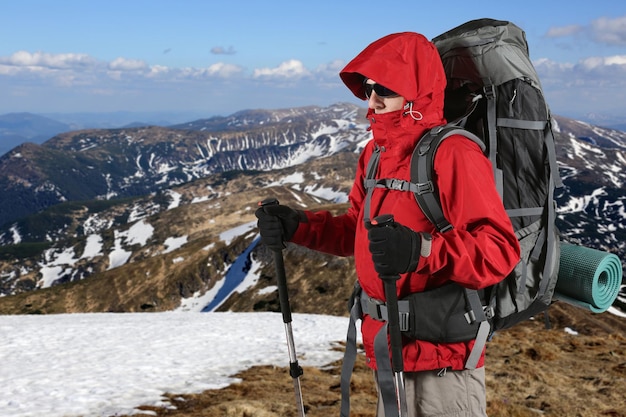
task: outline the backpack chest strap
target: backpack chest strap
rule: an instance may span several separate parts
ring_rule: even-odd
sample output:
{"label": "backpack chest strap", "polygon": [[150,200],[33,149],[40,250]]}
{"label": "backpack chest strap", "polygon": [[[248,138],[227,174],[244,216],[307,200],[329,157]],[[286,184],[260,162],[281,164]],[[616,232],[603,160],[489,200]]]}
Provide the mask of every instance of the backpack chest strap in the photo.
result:
{"label": "backpack chest strap", "polygon": [[392,179],[365,179],[364,182],[365,187],[368,191],[371,188],[383,188],[400,191],[408,191],[419,194],[422,194],[435,191],[432,181],[428,181],[424,183],[413,183],[409,181],[390,178]]}
{"label": "backpack chest strap", "polygon": [[419,183],[393,178],[379,179],[375,178],[378,171],[381,150],[377,145],[368,163],[366,170],[366,175],[363,181],[363,184],[366,191],[366,195],[364,205],[364,219],[365,223],[369,223],[371,219],[371,201],[374,189],[378,188],[382,188],[399,191],[411,192],[415,195],[422,195],[431,193],[435,190],[433,182],[429,179],[423,183]]}

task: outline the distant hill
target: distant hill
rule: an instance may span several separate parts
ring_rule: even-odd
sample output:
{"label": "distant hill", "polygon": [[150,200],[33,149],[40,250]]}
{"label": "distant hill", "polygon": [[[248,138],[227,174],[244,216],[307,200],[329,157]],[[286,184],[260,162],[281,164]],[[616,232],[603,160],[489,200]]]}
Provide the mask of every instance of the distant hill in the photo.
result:
{"label": "distant hill", "polygon": [[19,113],[12,113],[0,115],[0,156],[24,142],[30,142],[40,144],[60,133],[88,129],[108,129],[153,126],[167,126],[177,124],[202,117],[203,115],[197,112],[139,112],[122,111],[118,112],[82,113],[56,113],[36,114],[23,112]]}
{"label": "distant hill", "polygon": [[187,111],[116,111],[114,112],[85,112],[63,113],[46,113],[42,115],[66,124],[70,125],[73,130],[96,129],[112,129],[125,127],[129,127],[134,124],[145,126],[168,126],[208,116],[204,113]]}
{"label": "distant hill", "polygon": [[71,127],[68,125],[46,117],[37,115],[30,113],[10,113],[8,114],[0,115],[0,155],[5,153],[24,142],[42,143],[59,133],[70,131]]}
{"label": "distant hill", "polygon": [[611,128],[622,131],[626,131],[626,123],[622,124],[620,124],[612,126],[610,126]]}

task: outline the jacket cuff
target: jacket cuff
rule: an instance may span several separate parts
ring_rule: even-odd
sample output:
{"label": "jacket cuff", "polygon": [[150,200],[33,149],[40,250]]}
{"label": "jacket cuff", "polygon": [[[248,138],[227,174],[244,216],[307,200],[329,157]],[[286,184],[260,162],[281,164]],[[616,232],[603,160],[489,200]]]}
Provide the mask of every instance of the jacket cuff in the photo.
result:
{"label": "jacket cuff", "polygon": [[308,218],[305,211],[301,210],[296,210],[296,211],[298,215],[298,219],[300,223],[308,223]]}

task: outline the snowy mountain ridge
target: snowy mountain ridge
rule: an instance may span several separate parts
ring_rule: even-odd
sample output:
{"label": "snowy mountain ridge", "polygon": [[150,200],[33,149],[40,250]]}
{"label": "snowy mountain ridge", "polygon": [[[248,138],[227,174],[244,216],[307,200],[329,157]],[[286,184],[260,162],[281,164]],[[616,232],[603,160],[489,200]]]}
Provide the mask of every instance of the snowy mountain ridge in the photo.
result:
{"label": "snowy mountain ridge", "polygon": [[[125,158],[132,163],[132,175],[114,180],[113,170],[109,174],[110,196],[122,189],[111,184],[124,183],[128,190],[143,189],[137,184],[157,179],[154,190],[144,196],[121,199],[69,201],[7,224],[0,232],[0,295],[19,295],[23,298],[0,297],[10,311],[33,312],[68,311],[162,311],[175,309],[186,303],[202,309],[210,305],[234,264],[258,270],[262,278],[271,265],[267,253],[255,244],[254,213],[256,201],[275,194],[281,202],[311,209],[323,207],[338,211],[345,208],[360,148],[370,139],[365,124],[360,122],[361,109],[338,106],[325,109],[305,108],[292,111],[249,111],[237,117],[208,119],[187,124],[197,130],[169,131],[138,129],[131,135],[105,131],[100,142],[95,134],[83,132],[55,138],[55,149],[64,149],[76,159],[85,152],[100,156],[110,169],[115,166],[111,149],[133,149]],[[565,187],[557,195],[560,227],[567,241],[613,252],[624,259],[626,248],[624,196],[626,149],[626,134],[556,117],[557,152]],[[260,291],[270,284],[260,278],[250,287],[252,292],[219,300],[219,308],[252,311],[276,308],[276,293]],[[330,265],[352,282],[351,260],[339,260],[290,248],[297,276],[308,274],[315,265]],[[332,291],[343,294],[345,289],[319,274],[321,284],[311,288],[321,295]],[[189,157],[163,164],[164,155]],[[231,161],[227,164],[209,167],[209,162]],[[340,299],[334,308],[340,315],[343,310]],[[157,157],[152,150],[169,149]],[[199,142],[198,131],[208,134]],[[163,138],[179,138],[177,142],[169,142]],[[240,169],[253,164],[256,170]],[[231,230],[242,231],[233,237]],[[97,281],[112,283],[109,287]]]}
{"label": "snowy mountain ridge", "polygon": [[151,127],[74,131],[56,136],[41,145],[29,144],[20,145],[0,158],[0,191],[7,197],[0,202],[0,225],[65,201],[120,198],[146,194],[185,183],[216,173],[237,170],[273,170],[295,165],[315,157],[331,155],[351,147],[367,138],[363,121],[357,122],[357,115],[363,110],[351,104],[339,104],[327,108],[309,107],[300,109],[241,112],[228,118],[214,118],[169,128]]}

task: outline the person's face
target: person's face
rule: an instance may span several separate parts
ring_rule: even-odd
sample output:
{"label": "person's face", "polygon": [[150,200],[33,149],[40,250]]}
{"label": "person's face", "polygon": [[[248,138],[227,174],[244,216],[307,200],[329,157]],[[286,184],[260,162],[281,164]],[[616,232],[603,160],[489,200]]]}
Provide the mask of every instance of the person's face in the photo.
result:
{"label": "person's face", "polygon": [[368,107],[373,110],[375,114],[382,114],[402,109],[404,102],[404,98],[392,91],[382,86],[371,79],[367,79],[365,83],[366,95],[368,98]]}

